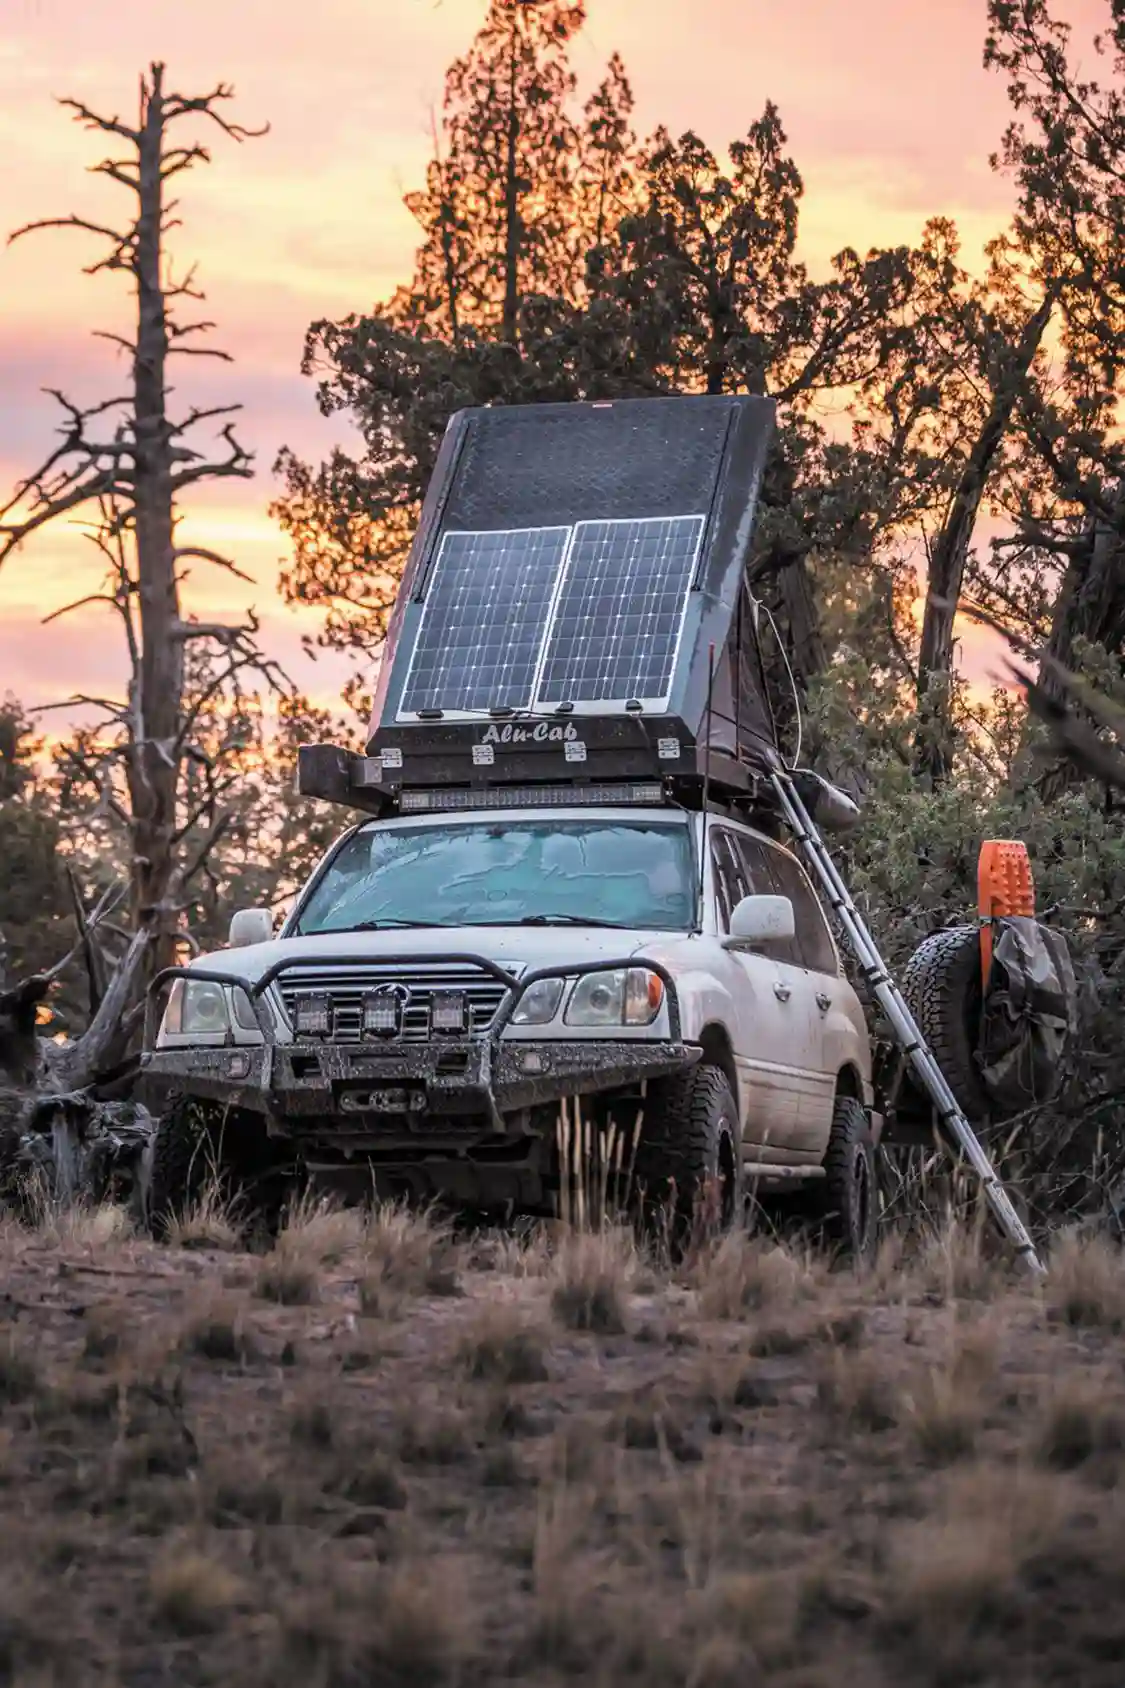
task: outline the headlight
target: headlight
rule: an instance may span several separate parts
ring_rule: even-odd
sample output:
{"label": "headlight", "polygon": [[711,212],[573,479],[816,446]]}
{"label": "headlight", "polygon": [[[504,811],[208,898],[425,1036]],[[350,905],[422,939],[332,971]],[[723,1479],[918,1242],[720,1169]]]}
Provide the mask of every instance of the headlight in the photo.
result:
{"label": "headlight", "polygon": [[232,1030],[226,991],[223,987],[209,982],[177,979],[172,987],[161,1030],[161,1035],[197,1036],[228,1033]]}
{"label": "headlight", "polygon": [[660,1011],[664,998],[664,986],[659,976],[644,968],[630,968],[588,974],[578,980],[570,999],[564,1018],[566,1024],[585,1026],[647,1025],[652,1023]]}
{"label": "headlight", "polygon": [[541,978],[529,987],[518,1004],[513,1014],[511,1023],[515,1025],[543,1025],[553,1020],[558,1010],[564,987],[564,981],[561,977]]}

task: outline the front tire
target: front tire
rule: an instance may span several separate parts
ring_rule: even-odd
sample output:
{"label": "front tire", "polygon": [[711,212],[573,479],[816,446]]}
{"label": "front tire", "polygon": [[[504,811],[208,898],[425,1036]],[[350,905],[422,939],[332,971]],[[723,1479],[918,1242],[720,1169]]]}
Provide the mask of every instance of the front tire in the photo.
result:
{"label": "front tire", "polygon": [[719,1067],[703,1062],[685,1073],[653,1083],[647,1097],[635,1166],[635,1180],[649,1215],[668,1216],[679,1239],[709,1217],[725,1230],[742,1217],[741,1147],[737,1108],[728,1079]]}
{"label": "front tire", "polygon": [[823,1187],[825,1232],[838,1257],[860,1267],[872,1264],[878,1247],[878,1191],[875,1155],[867,1113],[860,1102],[851,1096],[840,1095],[836,1099],[828,1147],[824,1161],[826,1178]]}
{"label": "front tire", "polygon": [[265,1136],[256,1119],[189,1097],[175,1097],[160,1118],[154,1138],[147,1207],[152,1234],[165,1240],[173,1223],[191,1213],[212,1192],[222,1208],[228,1208],[233,1222],[249,1227],[264,1225],[271,1232],[277,1229],[288,1185],[273,1161]]}

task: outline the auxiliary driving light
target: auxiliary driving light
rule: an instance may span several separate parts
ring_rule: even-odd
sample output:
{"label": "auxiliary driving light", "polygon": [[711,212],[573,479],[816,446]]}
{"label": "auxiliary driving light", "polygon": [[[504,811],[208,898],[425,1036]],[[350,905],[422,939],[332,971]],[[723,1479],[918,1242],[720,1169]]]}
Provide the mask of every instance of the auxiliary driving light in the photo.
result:
{"label": "auxiliary driving light", "polygon": [[464,994],[456,991],[435,991],[431,998],[430,1017],[431,1029],[435,1032],[446,1034],[456,1034],[464,1032],[467,1026],[467,1007]]}
{"label": "auxiliary driving light", "polygon": [[397,994],[392,991],[383,991],[365,995],[362,1005],[362,1031],[364,1035],[387,1037],[397,1036],[401,1031],[403,1006]]}
{"label": "auxiliary driving light", "polygon": [[297,1035],[311,1037],[328,1037],[332,1029],[332,1001],[328,995],[310,995],[297,998],[294,1007],[294,1025]]}

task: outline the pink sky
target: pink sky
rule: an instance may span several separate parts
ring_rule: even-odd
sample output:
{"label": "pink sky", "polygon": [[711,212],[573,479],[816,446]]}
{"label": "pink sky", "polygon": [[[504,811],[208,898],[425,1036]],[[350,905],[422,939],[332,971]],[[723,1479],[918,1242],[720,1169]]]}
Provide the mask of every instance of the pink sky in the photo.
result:
{"label": "pink sky", "polygon": [[[283,443],[316,460],[342,432],[323,423],[297,366],[309,321],[369,307],[408,273],[415,237],[400,195],[421,178],[429,148],[429,125],[447,63],[466,46],[485,11],[485,0],[221,0],[99,0],[5,0],[0,52],[0,146],[9,163],[0,194],[0,229],[68,211],[112,220],[118,190],[83,171],[105,155],[104,138],[83,132],[52,101],[60,94],[132,120],[140,66],[163,57],[172,87],[190,95],[227,80],[238,92],[233,114],[250,126],[270,120],[270,135],[239,147],[213,136],[214,164],[181,178],[183,227],[172,239],[178,269],[193,261],[234,366],[178,359],[184,401],[245,403],[240,434],[256,454],[257,478],[205,487],[185,507],[184,538],[228,552],[256,580],[254,590],[207,571],[189,589],[189,607],[215,617],[258,605],[270,647],[314,695],[331,695],[343,670],[330,658],[312,669],[300,652],[300,635],[316,624],[283,608],[274,587],[286,543],[268,516],[274,455]],[[916,239],[927,215],[948,214],[960,223],[969,262],[1005,219],[1010,190],[987,166],[1008,112],[1001,83],[981,70],[984,0],[589,0],[590,21],[574,60],[586,85],[615,48],[622,52],[635,86],[640,127],[697,128],[715,148],[740,134],[769,98],[777,101],[807,187],[801,245],[814,270],[845,242],[860,247]],[[109,394],[121,378],[112,348],[88,331],[123,326],[127,305],[121,278],[80,274],[95,254],[85,235],[42,233],[0,253],[0,486],[6,487],[49,449],[54,410],[39,388],[58,385],[82,402]],[[31,542],[0,571],[0,686],[37,705],[76,692],[117,692],[123,671],[113,623],[95,609],[43,631],[41,617],[95,585],[94,552],[76,529],[59,527]],[[965,654],[975,672],[983,665],[978,636],[968,633]]]}

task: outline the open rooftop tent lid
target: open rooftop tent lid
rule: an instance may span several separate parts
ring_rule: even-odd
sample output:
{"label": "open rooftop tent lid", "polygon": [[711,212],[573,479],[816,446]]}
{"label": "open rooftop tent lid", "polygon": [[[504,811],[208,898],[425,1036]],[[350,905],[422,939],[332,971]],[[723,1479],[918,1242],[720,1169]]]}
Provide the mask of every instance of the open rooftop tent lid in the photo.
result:
{"label": "open rooftop tent lid", "polygon": [[655,399],[474,409],[459,412],[448,424],[385,640],[365,755],[328,745],[301,747],[299,791],[371,812],[533,800],[588,802],[668,800],[698,807],[709,791],[717,802],[773,803],[769,775],[782,766],[758,639],[758,610],[745,581],[759,491],[774,428],[773,401],[749,396],[686,396]]}
{"label": "open rooftop tent lid", "polygon": [[381,764],[387,788],[430,781],[698,776],[710,718],[712,750],[744,765],[774,766],[776,745],[745,574],[758,493],[775,421],[772,402],[758,397],[699,397],[465,410],[448,425],[389,628],[372,717],[367,758]]}

